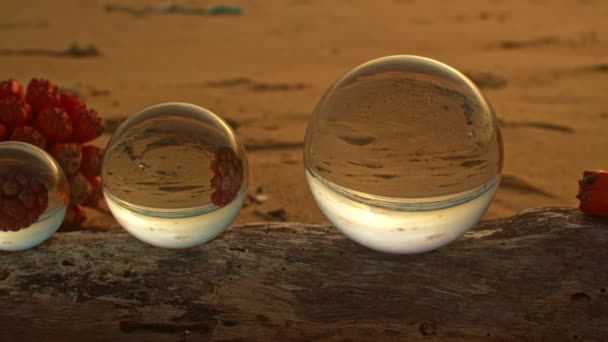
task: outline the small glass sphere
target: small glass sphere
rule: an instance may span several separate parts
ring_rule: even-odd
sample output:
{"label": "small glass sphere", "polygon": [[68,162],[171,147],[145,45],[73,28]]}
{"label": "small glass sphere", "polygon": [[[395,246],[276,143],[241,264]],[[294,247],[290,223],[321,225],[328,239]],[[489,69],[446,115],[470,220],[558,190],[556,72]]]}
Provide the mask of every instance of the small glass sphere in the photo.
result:
{"label": "small glass sphere", "polygon": [[66,214],[69,198],[68,184],[62,169],[54,159],[42,149],[26,143],[13,141],[0,142],[0,251],[19,251],[34,247],[48,239],[60,226]]}
{"label": "small glass sphere", "polygon": [[473,83],[458,71],[437,61],[417,56],[390,56],[368,62],[350,71],[331,86],[317,104],[307,130],[304,155],[307,179],[316,202],[331,223],[356,242],[373,249],[393,253],[417,253],[432,250],[453,241],[470,229],[481,217],[492,202],[502,174],[503,154],[502,140],[495,115],[490,105]]}
{"label": "small glass sphere", "polygon": [[102,169],[102,182],[105,199],[112,213],[122,226],[140,240],[159,247],[170,248],[187,248],[202,244],[212,239],[225,230],[238,214],[246,195],[247,187],[247,163],[244,149],[232,129],[220,118],[206,109],[187,103],[165,103],[147,108],[126,120],[116,131],[107,146]]}

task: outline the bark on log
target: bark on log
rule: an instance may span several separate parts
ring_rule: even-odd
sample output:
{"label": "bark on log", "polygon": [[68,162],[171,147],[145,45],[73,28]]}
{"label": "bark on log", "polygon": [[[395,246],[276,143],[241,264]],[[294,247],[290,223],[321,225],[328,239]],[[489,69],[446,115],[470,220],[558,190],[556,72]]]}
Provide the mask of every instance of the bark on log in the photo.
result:
{"label": "bark on log", "polygon": [[178,251],[155,248],[139,242],[123,231],[58,233],[42,246],[25,252],[0,254],[0,341],[28,340],[143,341],[209,340],[218,341],[335,341],[424,340],[511,341],[528,340],[561,341],[565,340],[608,341],[608,223],[584,216],[574,209],[534,209],[509,219],[482,222],[464,237],[439,250],[421,255],[401,256],[381,254],[358,246],[328,226],[293,223],[263,223],[231,227],[220,237],[202,247]]}

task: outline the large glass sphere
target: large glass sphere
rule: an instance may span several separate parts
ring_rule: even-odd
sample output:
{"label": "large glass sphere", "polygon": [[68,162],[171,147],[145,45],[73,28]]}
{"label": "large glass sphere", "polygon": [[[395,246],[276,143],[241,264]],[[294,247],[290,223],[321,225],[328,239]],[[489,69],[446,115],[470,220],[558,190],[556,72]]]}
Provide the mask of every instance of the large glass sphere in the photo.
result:
{"label": "large glass sphere", "polygon": [[331,223],[358,243],[380,251],[395,253],[416,253],[435,249],[456,239],[473,226],[485,212],[493,199],[501,177],[503,158],[501,137],[494,112],[477,87],[460,72],[435,60],[416,56],[390,56],[371,61],[355,68],[335,82],[317,104],[307,130],[304,155],[306,174],[314,198]]}
{"label": "large glass sphere", "polygon": [[16,251],[23,250],[36,246],[49,238],[60,226],[65,216],[69,200],[69,193],[67,180],[61,168],[55,160],[43,150],[33,145],[21,142],[12,141],[0,142],[0,251]]}
{"label": "large glass sphere", "polygon": [[102,182],[105,197],[111,211],[122,226],[139,239],[156,246],[168,248],[188,248],[207,242],[222,232],[236,217],[246,196],[247,184],[247,164],[244,150],[233,130],[221,119],[210,111],[194,105],[182,103],[166,103],[147,108],[128,119],[116,130],[107,147],[102,168]]}

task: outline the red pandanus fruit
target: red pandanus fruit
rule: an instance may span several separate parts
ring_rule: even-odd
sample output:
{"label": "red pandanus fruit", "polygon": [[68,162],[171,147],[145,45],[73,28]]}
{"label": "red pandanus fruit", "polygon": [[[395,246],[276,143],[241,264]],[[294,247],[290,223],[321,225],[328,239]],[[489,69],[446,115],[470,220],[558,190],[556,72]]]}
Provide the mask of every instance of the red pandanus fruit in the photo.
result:
{"label": "red pandanus fruit", "polygon": [[579,209],[586,214],[604,217],[608,217],[608,172],[603,170],[596,170],[594,171],[584,171],[583,178],[579,182],[579,191],[577,197],[580,201]]}

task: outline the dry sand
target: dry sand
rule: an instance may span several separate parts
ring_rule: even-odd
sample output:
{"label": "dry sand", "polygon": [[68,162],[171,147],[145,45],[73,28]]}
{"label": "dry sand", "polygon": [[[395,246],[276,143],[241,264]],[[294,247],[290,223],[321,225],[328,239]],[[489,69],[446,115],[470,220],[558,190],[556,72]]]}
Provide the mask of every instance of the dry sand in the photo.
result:
{"label": "dry sand", "polygon": [[[153,14],[141,16],[104,10],[106,5],[167,5],[167,1],[40,0],[36,1],[4,1],[0,15],[0,79],[15,78],[26,83],[31,77],[47,77],[61,86],[80,92],[89,104],[110,121],[116,121],[155,103],[184,100],[208,108],[233,123],[248,152],[250,171],[250,193],[259,188],[270,198],[261,205],[247,205],[236,222],[270,220],[259,213],[284,208],[288,221],[325,222],[310,194],[303,172],[301,144],[312,108],[328,86],[345,72],[370,59],[393,54],[414,54],[438,59],[472,76],[492,103],[501,121],[505,152],[505,178],[486,218],[505,217],[534,206],[576,206],[577,180],[584,169],[608,168],[608,111],[605,92],[608,75],[607,1],[421,1],[299,0],[285,1],[233,0],[224,4],[239,5],[243,12],[238,16],[213,16]],[[102,55],[81,59],[61,52],[73,43],[95,46]],[[96,214],[87,224],[94,227],[116,227],[114,220]],[[174,0],[175,5],[208,7],[223,2]],[[105,136],[96,142],[104,145],[110,136]]]}

